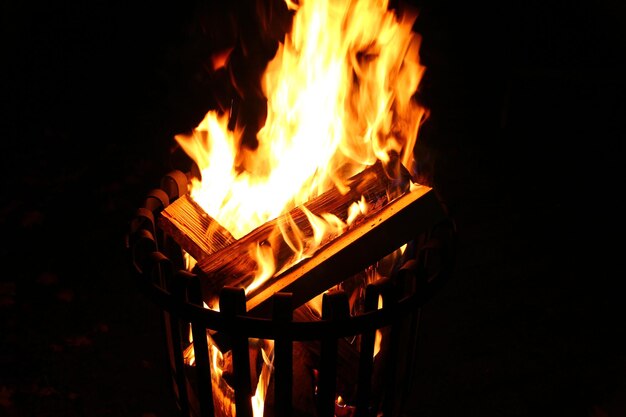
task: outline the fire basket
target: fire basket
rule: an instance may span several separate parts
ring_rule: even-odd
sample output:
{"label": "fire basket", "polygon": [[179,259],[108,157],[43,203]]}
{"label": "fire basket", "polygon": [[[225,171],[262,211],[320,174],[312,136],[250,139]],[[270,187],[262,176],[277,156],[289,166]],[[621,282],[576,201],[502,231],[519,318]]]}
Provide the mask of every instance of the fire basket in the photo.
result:
{"label": "fire basket", "polygon": [[[211,54],[209,73],[233,87],[205,116],[196,129],[175,135],[176,144],[188,155],[190,163],[164,176],[159,187],[150,192],[132,220],[127,242],[133,271],[162,310],[173,385],[182,415],[195,417],[400,416],[414,375],[418,311],[450,273],[454,248],[454,225],[433,188],[424,185],[415,152],[418,131],[428,112],[415,97],[424,69],[419,60],[420,37],[412,30],[416,15],[411,9],[391,8],[387,1],[296,1],[281,2],[292,29],[280,40],[274,35],[276,49],[262,74],[250,74],[249,65],[257,40],[268,32],[255,33],[246,25],[233,48]],[[258,2],[255,16],[266,16],[259,28],[270,29],[274,9]],[[263,107],[251,113],[244,105]]]}
{"label": "fire basket", "polygon": [[[220,417],[225,416],[400,416],[414,375],[417,329],[420,308],[450,276],[454,254],[456,234],[454,224],[433,189],[427,187],[409,192],[393,200],[357,227],[324,246],[319,253],[280,274],[285,282],[268,286],[264,292],[271,293],[260,303],[258,293],[246,293],[242,287],[226,285],[216,291],[210,278],[199,266],[189,269],[188,256],[190,228],[207,229],[207,217],[194,212],[186,226],[187,234],[171,234],[172,213],[167,211],[181,204],[188,209],[188,173],[174,170],[163,177],[160,186],[149,193],[131,222],[127,245],[133,271],[144,289],[161,308],[172,384],[182,416]],[[321,310],[318,315],[310,308],[308,300],[313,293],[320,293]],[[207,308],[207,286],[218,295],[216,309]],[[266,347],[271,344],[271,361]]]}

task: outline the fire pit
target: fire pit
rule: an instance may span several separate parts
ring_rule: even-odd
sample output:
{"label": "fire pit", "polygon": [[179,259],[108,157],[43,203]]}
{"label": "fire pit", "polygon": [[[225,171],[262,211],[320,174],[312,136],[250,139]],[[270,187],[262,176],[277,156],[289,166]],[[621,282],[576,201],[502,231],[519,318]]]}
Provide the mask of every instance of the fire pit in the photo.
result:
{"label": "fire pit", "polygon": [[[145,199],[131,223],[127,244],[133,271],[155,302],[161,306],[173,385],[182,415],[221,417],[244,416],[399,416],[411,384],[419,308],[449,275],[454,249],[454,226],[432,187],[419,182],[414,150],[418,129],[428,112],[413,98],[423,71],[418,58],[419,37],[411,30],[415,14],[389,8],[385,1],[306,1],[285,3],[292,14],[294,24],[263,73],[262,88],[267,101],[265,123],[252,140],[244,135],[246,118],[240,119],[234,103],[228,111],[211,110],[191,134],[176,135],[176,142],[189,158],[189,167],[170,171]],[[212,60],[217,68],[237,59],[227,57],[239,50]],[[230,102],[245,100],[245,93]]]}

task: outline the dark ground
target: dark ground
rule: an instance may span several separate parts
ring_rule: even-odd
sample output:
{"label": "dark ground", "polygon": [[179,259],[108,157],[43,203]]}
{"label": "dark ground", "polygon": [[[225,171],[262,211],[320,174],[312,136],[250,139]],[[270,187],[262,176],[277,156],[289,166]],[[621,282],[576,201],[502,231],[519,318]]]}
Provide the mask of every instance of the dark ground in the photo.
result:
{"label": "dark ground", "polygon": [[[622,195],[626,70],[626,8],[615,0],[596,2],[546,2],[454,5],[450,2],[425,2],[417,26],[423,37],[422,56],[428,71],[421,89],[432,114],[421,134],[420,146],[434,170],[434,183],[459,227],[459,250],[454,279],[423,309],[417,382],[408,416],[625,416],[626,354],[622,282],[624,237]],[[129,220],[145,194],[172,165],[168,156],[173,134],[192,126],[195,117],[205,111],[194,48],[197,35],[189,29],[193,8],[136,1],[133,6],[102,2],[43,4],[11,1],[2,3],[2,153],[0,319],[0,416],[173,416],[176,412],[167,381],[158,310],[137,288],[128,273],[123,239]]]}

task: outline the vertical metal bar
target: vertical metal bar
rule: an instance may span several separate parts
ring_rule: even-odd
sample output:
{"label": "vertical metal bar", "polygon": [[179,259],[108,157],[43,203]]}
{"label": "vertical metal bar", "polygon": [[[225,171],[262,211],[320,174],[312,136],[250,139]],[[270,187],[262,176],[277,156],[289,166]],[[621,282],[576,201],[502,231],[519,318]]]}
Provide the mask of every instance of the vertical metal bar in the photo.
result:
{"label": "vertical metal bar", "polygon": [[[136,233],[142,235],[135,243],[141,248],[133,248],[133,261],[136,265],[141,265],[137,271],[141,273],[143,279],[164,289],[168,289],[167,285],[172,282],[173,269],[171,264],[167,258],[160,252],[156,252],[156,245],[154,241],[154,237],[146,230],[140,230]],[[163,332],[163,342],[165,346],[166,353],[165,360],[168,375],[171,379],[172,389],[176,401],[180,408],[180,403],[181,393],[178,386],[174,345],[172,334],[173,333],[172,318],[170,312],[164,309],[161,313],[161,325]],[[152,251],[148,255],[145,250],[151,248]],[[181,413],[184,417],[185,410],[181,408]]]}
{"label": "vertical metal bar", "polygon": [[[293,342],[286,334],[285,337],[277,337],[275,341],[274,352],[274,367],[275,401],[276,415],[283,417],[291,417],[293,412],[293,400],[292,396],[293,380]],[[293,318],[293,306],[291,293],[276,293],[273,297],[273,320],[281,324],[291,322]]]}
{"label": "vertical metal bar", "polygon": [[399,345],[402,346],[402,353],[398,360],[398,364],[396,380],[403,381],[402,386],[399,386],[396,395],[396,411],[399,406],[403,406],[410,395],[415,373],[417,349],[417,340],[419,320],[421,312],[421,308],[426,299],[426,277],[425,272],[420,260],[423,257],[418,255],[418,259],[411,259],[404,263],[395,276],[398,297],[402,297],[406,295],[414,294],[418,299],[417,307],[415,311],[409,312],[401,317],[396,322],[396,328],[398,331]]}
{"label": "vertical metal bar", "polygon": [[[318,403],[319,417],[334,417],[335,409],[335,401],[337,382],[337,373],[338,341],[337,337],[332,336],[321,340],[319,380],[318,385]],[[347,295],[344,291],[340,290],[329,293],[324,293],[322,301],[322,320],[329,320],[338,323],[341,319],[349,317],[349,304]]]}
{"label": "vertical metal bar", "polygon": [[382,292],[383,302],[383,309],[391,309],[393,318],[388,335],[388,347],[384,370],[384,374],[385,388],[382,409],[384,417],[390,417],[394,415],[394,410],[396,402],[396,383],[397,361],[399,350],[399,338],[398,319],[396,309],[398,301],[397,288],[393,287]]}
{"label": "vertical metal bar", "polygon": [[[184,371],[184,358],[183,339],[181,321],[176,311],[172,310],[169,317],[170,333],[174,367],[174,377],[178,393],[178,400],[182,416],[190,416],[188,395],[187,388],[187,380]],[[177,276],[173,276],[169,286],[173,299],[177,302],[184,303],[186,298],[184,281]]]}
{"label": "vertical metal bar", "polygon": [[[252,417],[251,388],[250,371],[249,342],[246,334],[234,329],[230,334],[232,342],[232,355],[234,379],[235,403],[237,417]],[[245,290],[242,288],[228,287],[224,287],[221,291],[219,300],[220,310],[225,316],[233,318],[238,315],[246,315],[246,303]]]}
{"label": "vertical metal bar", "polygon": [[[186,174],[179,170],[173,170],[161,178],[160,189],[168,196],[169,204],[188,192],[188,180]],[[171,258],[175,265],[179,265],[179,269],[185,269],[185,262],[182,250],[178,243],[169,235],[166,233],[161,233],[159,237],[161,249]]]}
{"label": "vertical metal bar", "polygon": [[[356,406],[356,417],[367,417],[369,414],[371,386],[371,380],[373,372],[373,359],[376,329],[372,329],[362,333],[361,338],[357,389]],[[370,284],[365,289],[364,311],[368,312],[376,310],[378,305],[379,291],[375,285]]]}
{"label": "vertical metal bar", "polygon": [[[213,417],[214,413],[213,394],[212,390],[211,373],[207,340],[206,327],[201,323],[194,321],[192,323],[192,330],[195,360],[195,365],[197,376],[197,384],[200,413],[200,417]],[[188,296],[190,302],[201,307],[203,306],[202,294],[200,281],[197,275],[183,271],[181,273],[186,275],[189,281]]]}

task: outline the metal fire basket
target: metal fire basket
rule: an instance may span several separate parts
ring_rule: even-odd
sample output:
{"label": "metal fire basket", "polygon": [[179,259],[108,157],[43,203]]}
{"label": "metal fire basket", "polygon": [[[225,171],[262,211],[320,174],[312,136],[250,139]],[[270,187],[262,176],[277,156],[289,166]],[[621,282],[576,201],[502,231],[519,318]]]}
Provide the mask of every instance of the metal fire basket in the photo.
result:
{"label": "metal fire basket", "polygon": [[[249,342],[254,339],[274,341],[273,372],[271,386],[273,398],[271,410],[266,413],[281,417],[305,415],[320,417],[347,415],[359,417],[382,416],[389,417],[400,416],[414,376],[418,327],[420,309],[450,277],[454,261],[456,233],[454,222],[447,214],[426,231],[416,231],[410,241],[400,243],[397,247],[407,244],[402,260],[392,274],[367,285],[364,291],[363,310],[357,314],[350,314],[347,293],[339,287],[323,294],[320,319],[299,321],[294,319],[295,304],[292,292],[277,292],[272,296],[271,313],[265,317],[252,316],[246,310],[246,296],[243,288],[224,287],[219,294],[220,311],[204,308],[201,285],[202,275],[185,269],[184,250],[158,227],[157,220],[162,210],[188,191],[187,174],[176,170],[162,177],[160,187],[149,192],[130,223],[126,245],[133,274],[149,296],[162,310],[168,367],[181,416],[220,417],[215,405],[207,333],[219,334],[227,340],[232,359],[232,375],[229,381],[234,394],[232,409],[237,417],[253,417],[251,399],[253,392],[250,369]],[[295,390],[299,383],[295,367],[294,347],[301,343],[319,346],[313,409],[304,411],[294,406]],[[337,399],[339,345],[344,339],[357,340],[358,360],[354,365],[356,383],[353,400],[342,415]],[[373,360],[376,332],[384,330],[386,335],[384,344],[385,361],[382,367]],[[196,366],[191,367],[185,363],[184,352],[189,345],[187,334],[190,327],[193,336]]]}

